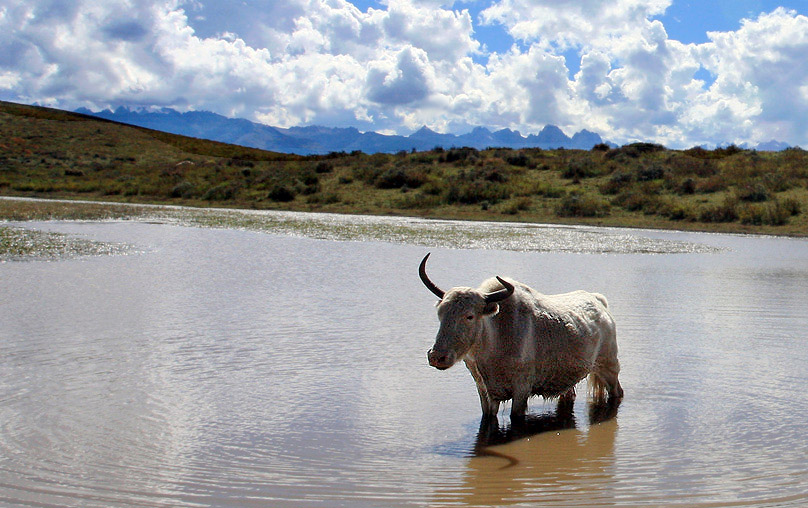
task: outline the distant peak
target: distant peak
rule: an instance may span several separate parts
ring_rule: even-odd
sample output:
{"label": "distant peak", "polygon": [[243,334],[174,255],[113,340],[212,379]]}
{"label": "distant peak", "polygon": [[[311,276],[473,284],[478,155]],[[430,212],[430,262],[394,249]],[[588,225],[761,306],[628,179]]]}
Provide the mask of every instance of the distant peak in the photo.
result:
{"label": "distant peak", "polygon": [[541,133],[554,134],[560,134],[564,135],[563,131],[558,127],[554,125],[550,124],[546,124],[541,131]]}

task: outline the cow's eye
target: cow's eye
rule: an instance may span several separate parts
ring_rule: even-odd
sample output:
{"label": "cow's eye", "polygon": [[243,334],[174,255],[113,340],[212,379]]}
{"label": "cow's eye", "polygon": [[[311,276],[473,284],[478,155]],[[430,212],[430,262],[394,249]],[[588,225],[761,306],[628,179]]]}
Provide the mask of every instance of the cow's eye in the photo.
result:
{"label": "cow's eye", "polygon": [[469,315],[467,316],[466,317],[467,320],[472,320],[474,319],[474,315]]}

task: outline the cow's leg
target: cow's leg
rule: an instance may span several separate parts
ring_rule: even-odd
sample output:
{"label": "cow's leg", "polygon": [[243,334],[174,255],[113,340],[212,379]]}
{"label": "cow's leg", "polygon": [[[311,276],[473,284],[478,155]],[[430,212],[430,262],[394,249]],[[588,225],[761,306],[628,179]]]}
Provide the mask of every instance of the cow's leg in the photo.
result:
{"label": "cow's leg", "polygon": [[615,359],[614,361],[605,363],[598,366],[597,370],[593,372],[593,394],[596,399],[605,399],[607,394],[609,399],[621,399],[623,396],[623,390],[618,379],[619,365]]}
{"label": "cow's leg", "polygon": [[489,397],[488,392],[484,385],[478,383],[477,387],[480,399],[483,416],[484,419],[496,418],[500,405],[500,401],[494,400]]}
{"label": "cow's leg", "polygon": [[572,387],[562,394],[559,398],[557,406],[558,412],[567,412],[572,410],[576,396],[575,387]]}
{"label": "cow's leg", "polygon": [[467,357],[464,361],[472,376],[475,381],[478,391],[483,415],[483,419],[496,418],[500,405],[500,401],[494,399],[490,396],[484,379],[476,365],[476,363]]}
{"label": "cow's leg", "polygon": [[512,422],[515,419],[523,419],[527,410],[527,403],[530,396],[530,392],[515,392],[512,401],[511,418]]}
{"label": "cow's leg", "polygon": [[611,342],[612,346],[603,348],[600,353],[597,359],[592,373],[594,376],[593,394],[597,399],[604,399],[607,394],[609,399],[621,399],[623,396],[623,390],[618,379],[618,375],[620,371],[620,367],[617,355],[617,349],[616,342]]}

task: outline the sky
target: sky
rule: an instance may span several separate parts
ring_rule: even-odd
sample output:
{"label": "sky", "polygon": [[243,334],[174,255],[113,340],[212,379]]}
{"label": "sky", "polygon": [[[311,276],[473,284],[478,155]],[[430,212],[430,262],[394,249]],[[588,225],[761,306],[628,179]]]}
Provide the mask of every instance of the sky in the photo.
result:
{"label": "sky", "polygon": [[406,135],[424,126],[439,132],[462,134],[477,126],[536,133],[550,123],[571,134],[586,128],[617,144],[649,140],[672,148],[779,141],[808,148],[808,0],[727,0],[221,0],[0,0],[0,99],[70,109],[85,107],[95,110],[120,106],[210,111],[276,126],[323,125]]}

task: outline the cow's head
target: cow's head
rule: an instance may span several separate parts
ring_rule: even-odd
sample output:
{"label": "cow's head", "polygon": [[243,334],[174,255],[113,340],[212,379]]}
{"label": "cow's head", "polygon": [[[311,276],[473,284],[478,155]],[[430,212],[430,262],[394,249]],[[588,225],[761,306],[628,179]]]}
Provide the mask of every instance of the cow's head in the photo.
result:
{"label": "cow's head", "polygon": [[440,326],[435,343],[428,353],[429,364],[441,370],[447,369],[452,366],[468,352],[482,332],[482,318],[496,314],[499,310],[499,302],[511,296],[515,288],[510,283],[498,277],[497,278],[503,289],[489,293],[485,293],[473,288],[456,287],[444,292],[428,278],[425,268],[429,253],[423,259],[419,268],[419,274],[424,285],[440,299],[437,308]]}

